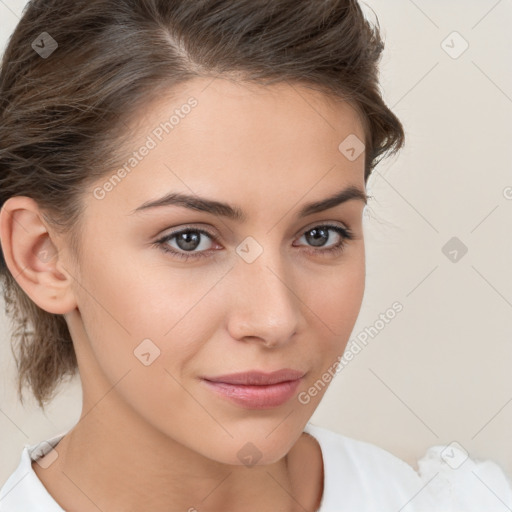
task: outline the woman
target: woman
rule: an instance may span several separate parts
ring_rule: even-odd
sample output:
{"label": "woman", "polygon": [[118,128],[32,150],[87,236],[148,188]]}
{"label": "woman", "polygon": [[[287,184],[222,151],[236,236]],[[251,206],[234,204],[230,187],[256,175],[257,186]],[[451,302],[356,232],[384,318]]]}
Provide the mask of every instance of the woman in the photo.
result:
{"label": "woman", "polygon": [[[83,410],[79,421],[71,430],[37,445],[25,446],[19,466],[0,491],[0,510],[91,511],[298,511],[443,510],[442,492],[404,462],[377,447],[339,435],[308,423],[337,367],[360,310],[365,284],[365,259],[362,222],[367,180],[380,158],[399,149],[405,140],[402,125],[380,98],[377,65],[383,46],[378,31],[366,21],[356,1],[342,0],[176,0],[31,1],[6,50],[1,71],[0,228],[6,305],[16,323],[19,396],[27,383],[43,408],[62,379],[78,370],[83,387]],[[502,510],[472,490],[465,492],[480,509]],[[443,457],[434,450],[425,461],[441,472]],[[505,477],[498,471],[494,481],[505,487]]]}

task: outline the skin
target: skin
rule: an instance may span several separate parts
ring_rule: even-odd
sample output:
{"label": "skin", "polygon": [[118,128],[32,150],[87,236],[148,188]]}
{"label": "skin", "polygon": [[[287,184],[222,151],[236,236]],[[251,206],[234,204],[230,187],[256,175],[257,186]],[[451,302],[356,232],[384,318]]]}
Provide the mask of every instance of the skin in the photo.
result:
{"label": "skin", "polygon": [[[58,458],[46,469],[33,462],[33,469],[57,502],[68,511],[241,511],[315,511],[323,493],[322,455],[317,441],[302,432],[329,385],[303,405],[294,397],[282,406],[257,411],[241,407],[209,391],[199,378],[256,369],[267,372],[289,367],[306,372],[296,394],[307,391],[342,354],[360,310],[365,286],[365,259],[362,221],[365,202],[357,198],[301,219],[296,214],[305,203],[326,198],[352,184],[364,192],[364,155],[351,162],[337,148],[350,133],[365,139],[360,117],[350,106],[299,85],[281,84],[266,87],[204,78],[192,80],[145,109],[136,119],[132,151],[140,147],[150,132],[193,95],[199,103],[103,200],[95,199],[91,189],[84,194],[85,210],[81,261],[74,262],[64,236],[60,236],[44,220],[35,202],[27,197],[12,197],[5,203],[0,216],[1,239],[9,269],[30,298],[44,310],[65,316],[77,355],[83,390],[83,408],[80,420],[55,448]],[[177,206],[167,206],[130,214],[136,208],[171,191],[189,193],[239,206],[248,217],[244,223]],[[203,236],[196,252],[210,252],[209,257],[181,261],[151,243],[165,235],[188,226],[210,230],[214,237]],[[333,230],[319,247],[305,234],[326,222],[349,228],[354,236],[339,254],[322,256],[321,252],[341,239]],[[264,250],[250,265],[236,253],[236,247],[250,235]],[[147,337],[160,349],[160,355],[147,367],[133,353]],[[245,466],[236,453],[250,441],[262,455],[255,466]],[[42,247],[54,252],[54,258],[42,260],[35,255]],[[165,243],[180,252],[176,238]]]}

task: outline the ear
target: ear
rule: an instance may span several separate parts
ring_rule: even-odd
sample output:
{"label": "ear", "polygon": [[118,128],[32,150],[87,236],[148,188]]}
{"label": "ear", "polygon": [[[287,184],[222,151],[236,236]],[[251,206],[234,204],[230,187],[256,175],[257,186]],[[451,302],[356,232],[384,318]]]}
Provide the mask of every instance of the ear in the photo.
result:
{"label": "ear", "polygon": [[44,219],[36,202],[31,198],[24,196],[15,196],[8,199],[4,204],[0,212],[0,240],[5,261],[9,270],[17,282],[34,303],[47,312],[55,314],[65,314],[76,308],[77,304],[73,292],[73,277],[64,269],[63,254],[63,247],[58,247],[57,241],[61,239],[52,234]]}

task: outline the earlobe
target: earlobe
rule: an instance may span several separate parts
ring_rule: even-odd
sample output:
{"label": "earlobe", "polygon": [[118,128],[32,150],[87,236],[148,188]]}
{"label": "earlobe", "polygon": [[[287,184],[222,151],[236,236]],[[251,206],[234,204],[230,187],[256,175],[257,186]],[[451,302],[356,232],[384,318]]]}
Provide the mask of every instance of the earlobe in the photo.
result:
{"label": "earlobe", "polygon": [[34,303],[47,312],[57,314],[64,314],[76,308],[76,300],[73,292],[72,283],[73,278],[65,269],[65,264],[62,260],[62,252],[55,244],[55,235],[53,238],[37,204],[33,199],[25,196],[16,196],[8,199],[4,204],[0,212],[0,239],[6,265],[16,281]]}

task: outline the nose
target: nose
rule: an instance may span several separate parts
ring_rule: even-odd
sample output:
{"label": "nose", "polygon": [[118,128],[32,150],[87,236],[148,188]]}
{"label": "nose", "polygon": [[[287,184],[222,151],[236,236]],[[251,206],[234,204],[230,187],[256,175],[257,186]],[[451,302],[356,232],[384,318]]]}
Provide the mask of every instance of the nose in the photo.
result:
{"label": "nose", "polygon": [[275,347],[288,343],[298,328],[301,313],[300,308],[301,301],[293,287],[289,274],[279,255],[273,257],[267,249],[253,263],[248,263],[242,259],[236,263],[235,267],[230,274],[230,281],[228,285],[232,292],[229,306],[227,327],[230,334],[234,339],[244,341],[254,340],[268,347]]}

